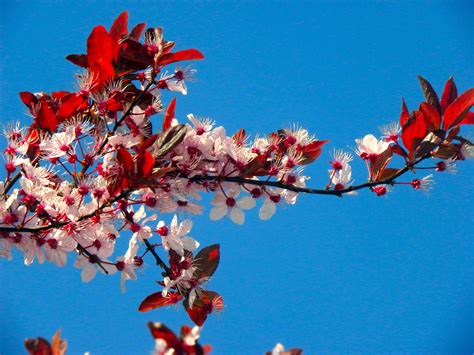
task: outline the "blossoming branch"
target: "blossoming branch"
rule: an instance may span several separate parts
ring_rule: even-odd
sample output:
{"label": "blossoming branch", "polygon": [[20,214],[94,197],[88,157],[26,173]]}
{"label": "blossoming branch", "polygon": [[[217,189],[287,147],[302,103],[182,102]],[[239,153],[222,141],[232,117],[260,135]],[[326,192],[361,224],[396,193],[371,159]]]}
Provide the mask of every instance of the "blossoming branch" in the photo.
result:
{"label": "blossoming branch", "polygon": [[[166,105],[160,98],[164,90],[187,95],[187,83],[194,80],[196,69],[174,63],[204,59],[197,49],[175,50],[175,43],[165,39],[162,28],[146,28],[140,23],[128,31],[128,15],[124,11],[108,30],[102,26],[95,27],[87,39],[86,54],[70,55],[66,59],[84,69],[77,77],[78,88],[75,92],[59,91],[51,93],[20,92],[20,97],[33,119],[29,128],[13,124],[4,130],[7,141],[5,170],[6,178],[0,185],[0,255],[11,260],[13,248],[21,251],[26,265],[47,260],[63,267],[71,255],[75,256],[74,266],[80,268],[83,282],[92,280],[98,270],[106,274],[120,273],[121,287],[128,280],[135,280],[146,256],[152,256],[162,273],[157,292],[145,298],[138,310],[145,311],[181,302],[191,319],[200,327],[209,314],[223,308],[222,296],[204,287],[216,270],[220,259],[220,249],[218,244],[199,249],[200,243],[190,235],[193,221],[179,217],[204,214],[204,207],[199,201],[204,193],[212,196],[209,218],[214,221],[227,217],[236,224],[244,224],[247,211],[257,207],[260,219],[269,220],[283,204],[294,205],[300,193],[338,196],[352,195],[364,187],[381,197],[397,185],[428,191],[433,185],[432,175],[404,180],[407,173],[428,170],[434,172],[455,171],[457,162],[474,156],[474,145],[461,135],[461,126],[474,123],[474,88],[459,95],[453,79],[449,79],[440,98],[427,80],[419,77],[426,100],[410,113],[404,101],[399,121],[383,127],[381,139],[371,134],[356,140],[354,153],[333,149],[325,184],[318,188],[307,188],[304,167],[317,159],[328,141],[318,139],[303,128],[291,127],[252,138],[242,129],[231,135],[212,120],[189,114],[186,119],[175,117],[176,98]],[[355,186],[351,164],[356,156],[367,168],[367,179]],[[116,239],[127,238],[128,249],[118,251]]]}

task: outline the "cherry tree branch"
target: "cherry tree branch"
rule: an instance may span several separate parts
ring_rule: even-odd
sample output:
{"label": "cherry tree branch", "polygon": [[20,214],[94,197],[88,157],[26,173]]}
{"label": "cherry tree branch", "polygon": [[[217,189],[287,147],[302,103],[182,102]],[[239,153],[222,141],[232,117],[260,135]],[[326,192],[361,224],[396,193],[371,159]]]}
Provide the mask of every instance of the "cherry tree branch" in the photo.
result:
{"label": "cherry tree branch", "polygon": [[370,188],[379,185],[393,185],[396,179],[415,167],[418,164],[432,155],[427,154],[400,169],[388,178],[382,180],[372,181],[357,185],[350,186],[346,188],[338,190],[315,189],[313,188],[299,187],[282,183],[277,181],[270,181],[256,180],[240,177],[204,176],[200,175],[189,178],[189,180],[197,182],[202,181],[234,182],[241,184],[247,184],[257,186],[269,186],[301,193],[327,195],[331,195],[341,197],[345,194],[365,188]]}
{"label": "cherry tree branch", "polygon": [[151,245],[147,239],[144,239],[144,243],[146,247],[147,250],[151,252],[151,253],[154,257],[156,261],[156,264],[162,268],[165,272],[168,275],[172,274],[170,269],[163,261],[157,253],[156,254],[155,247],[152,245]]}

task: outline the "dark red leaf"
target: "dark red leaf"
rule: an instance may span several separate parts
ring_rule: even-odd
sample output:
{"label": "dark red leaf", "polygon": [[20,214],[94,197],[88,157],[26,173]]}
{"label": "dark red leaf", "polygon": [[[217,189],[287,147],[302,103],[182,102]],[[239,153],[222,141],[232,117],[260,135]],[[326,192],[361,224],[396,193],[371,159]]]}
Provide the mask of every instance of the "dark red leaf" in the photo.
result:
{"label": "dark red leaf", "polygon": [[120,61],[119,66],[121,71],[125,72],[130,71],[135,71],[144,69],[153,64],[153,56],[150,56],[145,46],[136,40],[129,38],[123,41],[120,46]]}
{"label": "dark red leaf", "polygon": [[420,104],[420,110],[422,113],[429,131],[439,130],[441,123],[441,118],[437,110],[431,105],[427,103],[424,102]]}
{"label": "dark red leaf", "polygon": [[35,339],[29,339],[25,340],[25,346],[27,350],[30,355],[53,355],[51,345],[46,339],[39,337]]}
{"label": "dark red leaf", "polygon": [[149,176],[152,172],[155,162],[155,160],[151,153],[145,150],[141,150],[137,155],[137,172],[138,178],[145,178]]}
{"label": "dark red leaf", "polygon": [[80,55],[75,54],[71,54],[67,56],[66,55],[66,59],[74,64],[84,68],[88,68],[89,64],[87,55],[83,54],[78,54]]}
{"label": "dark red leaf", "polygon": [[443,113],[450,104],[456,99],[458,94],[457,91],[456,85],[455,85],[453,77],[450,77],[446,83],[443,92],[441,100],[441,108]]}
{"label": "dark red leaf", "polygon": [[42,129],[50,132],[53,133],[57,130],[58,122],[57,118],[55,114],[45,101],[41,101],[39,110],[36,117],[36,121],[39,127]]}
{"label": "dark red leaf", "polygon": [[117,59],[119,46],[110,36],[103,26],[95,26],[87,41],[87,53],[89,66],[89,70],[92,74],[94,79],[94,90],[100,90],[104,85],[115,77],[115,73],[114,64]]}
{"label": "dark red leaf", "polygon": [[220,259],[220,244],[215,244],[204,248],[200,250],[198,254],[194,257],[194,261],[193,265],[196,267],[196,271],[194,272],[194,276],[198,279],[212,276],[218,266]]}
{"label": "dark red leaf", "polygon": [[117,159],[124,169],[126,173],[129,177],[131,177],[135,175],[135,165],[132,156],[128,150],[123,148],[119,148],[117,151]]}
{"label": "dark red leaf", "polygon": [[63,98],[69,94],[71,93],[67,91],[60,91],[56,92],[52,92],[51,96],[55,99],[53,100],[59,101],[59,102],[64,99]]}
{"label": "dark red leaf", "polygon": [[163,298],[161,290],[148,296],[142,301],[139,307],[139,312],[146,312],[158,308],[170,305],[175,304],[180,301],[183,297],[177,293],[169,292],[166,297]]}
{"label": "dark red leaf", "polygon": [[439,113],[441,113],[441,108],[438,96],[436,92],[433,88],[429,81],[424,78],[421,76],[417,76],[420,82],[426,101],[429,104]]}
{"label": "dark red leaf", "polygon": [[303,147],[302,148],[303,160],[299,163],[302,164],[308,164],[312,162],[318,158],[321,154],[322,152],[322,148],[325,144],[329,142],[328,140],[322,140],[320,141],[314,141],[310,143]]}
{"label": "dark red leaf", "polygon": [[117,42],[121,39],[122,35],[127,35],[128,33],[128,13],[129,12],[125,11],[118,16],[112,25],[109,32],[111,38],[116,42]]}
{"label": "dark red leaf", "polygon": [[139,41],[140,38],[142,33],[146,26],[146,24],[144,23],[139,23],[141,24],[137,24],[132,30],[129,35],[129,37],[137,41]]}
{"label": "dark red leaf", "polygon": [[403,98],[402,99],[402,108],[400,116],[400,127],[403,127],[408,119],[409,117],[409,111],[405,102]]}
{"label": "dark red leaf", "polygon": [[181,342],[175,334],[171,330],[161,323],[157,323],[149,322],[148,326],[154,339],[161,339],[165,341],[168,347],[175,350],[180,354],[181,346]]}
{"label": "dark red leaf", "polygon": [[443,118],[444,119],[443,126],[446,130],[455,126],[461,122],[465,116],[469,111],[474,104],[474,88],[471,88],[462,94],[446,108]]}
{"label": "dark red leaf", "polygon": [[34,94],[30,92],[26,92],[20,92],[19,94],[20,98],[25,105],[31,108],[32,105],[38,103],[38,100]]}
{"label": "dark red leaf", "polygon": [[419,111],[415,110],[410,116],[405,124],[402,129],[402,140],[405,146],[409,152],[410,159],[413,159],[413,154],[417,146],[419,145],[426,135],[427,131],[425,120],[422,113]]}
{"label": "dark red leaf", "polygon": [[474,124],[474,112],[467,112],[467,113],[458,125],[469,124]]}
{"label": "dark red leaf", "polygon": [[176,97],[174,97],[167,108],[166,111],[164,115],[163,124],[162,126],[163,132],[170,128],[171,127],[171,123],[174,117],[175,117],[176,99]]}
{"label": "dark red leaf", "polygon": [[193,60],[197,60],[204,59],[204,55],[202,53],[195,49],[187,49],[189,50],[184,50],[172,53],[168,53],[161,56],[158,60],[157,65],[160,66],[164,66],[175,62],[182,61]]}
{"label": "dark red leaf", "polygon": [[189,306],[187,300],[184,301],[184,305],[187,312],[193,322],[198,326],[202,326],[207,318],[207,316],[213,312],[217,311],[221,311],[223,308],[223,302],[221,296],[215,292],[211,291],[202,291],[198,298],[196,298],[191,309]]}
{"label": "dark red leaf", "polygon": [[406,158],[408,157],[408,155],[404,149],[400,146],[398,145],[395,145],[391,146],[392,153],[399,155]]}
{"label": "dark red leaf", "polygon": [[60,123],[61,122],[69,118],[77,112],[87,101],[87,97],[77,93],[70,93],[62,98],[61,103],[57,115]]}

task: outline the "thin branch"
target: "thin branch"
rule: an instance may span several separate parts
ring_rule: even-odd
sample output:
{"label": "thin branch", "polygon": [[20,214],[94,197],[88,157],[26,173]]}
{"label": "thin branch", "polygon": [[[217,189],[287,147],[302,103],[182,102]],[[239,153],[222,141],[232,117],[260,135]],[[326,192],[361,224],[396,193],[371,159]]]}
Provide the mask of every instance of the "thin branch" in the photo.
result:
{"label": "thin branch", "polygon": [[370,181],[359,185],[355,185],[339,190],[313,189],[315,188],[298,187],[293,185],[289,185],[276,181],[264,181],[238,177],[205,176],[200,175],[189,178],[192,181],[214,181],[235,182],[241,184],[247,184],[257,186],[268,186],[275,187],[300,193],[327,195],[337,196],[340,197],[347,193],[365,188],[369,188],[381,185],[392,185],[395,183],[395,179],[409,171],[422,161],[431,156],[428,154],[411,163],[400,169],[395,173],[386,179],[375,181]]}
{"label": "thin branch", "polygon": [[156,264],[162,268],[166,273],[168,275],[172,274],[170,269],[163,261],[157,253],[156,254],[155,247],[152,245],[151,245],[147,239],[144,239],[144,243],[146,246],[147,250],[151,252],[154,257],[156,261]]}

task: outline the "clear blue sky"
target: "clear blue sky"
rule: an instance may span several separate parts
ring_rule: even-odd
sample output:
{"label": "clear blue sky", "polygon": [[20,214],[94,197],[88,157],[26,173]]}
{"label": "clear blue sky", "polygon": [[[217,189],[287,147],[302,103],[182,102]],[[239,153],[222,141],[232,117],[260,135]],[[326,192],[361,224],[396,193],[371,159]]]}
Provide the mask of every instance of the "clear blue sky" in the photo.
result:
{"label": "clear blue sky", "polygon": [[[166,38],[175,40],[179,49],[194,47],[205,53],[207,59],[197,64],[199,82],[191,84],[188,97],[178,97],[178,114],[208,115],[232,131],[245,127],[252,133],[269,131],[296,121],[330,142],[329,148],[354,146],[354,139],[369,133],[378,134],[377,126],[398,118],[402,94],[412,110],[422,97],[415,75],[424,74],[439,91],[447,78],[454,74],[459,90],[474,86],[473,2],[337,2],[219,2],[139,1],[5,2],[0,7],[0,121],[27,120],[16,92],[73,89],[72,75],[77,68],[63,59],[66,54],[84,52],[86,39],[92,27],[100,22],[108,27],[121,10],[129,9],[131,21],[164,26]],[[222,262],[209,286],[222,294],[227,305],[223,313],[209,318],[203,330],[203,342],[213,344],[216,354],[229,353],[256,354],[271,349],[278,340],[287,346],[301,346],[308,355],[319,351],[350,352],[404,351],[470,353],[474,350],[474,261],[472,192],[474,163],[461,163],[459,175],[436,174],[437,185],[431,196],[401,187],[384,199],[365,192],[354,198],[302,196],[298,204],[279,211],[270,222],[259,222],[256,209],[247,215],[247,222],[242,228],[227,220],[211,223],[206,216],[196,218],[193,234],[203,245],[218,242],[222,244]],[[70,353],[115,354],[148,353],[154,346],[145,324],[148,320],[161,321],[176,330],[182,324],[191,324],[182,308],[139,314],[136,309],[143,296],[155,291],[159,271],[150,261],[139,281],[129,283],[126,295],[120,292],[118,277],[99,276],[91,284],[81,284],[79,270],[48,265],[25,267],[19,256],[12,262],[0,261],[0,354],[21,354],[23,338],[41,335],[50,338],[59,327],[69,342]],[[324,186],[329,155],[325,154],[309,171],[312,186]],[[366,177],[362,163],[353,164],[357,182]]]}

